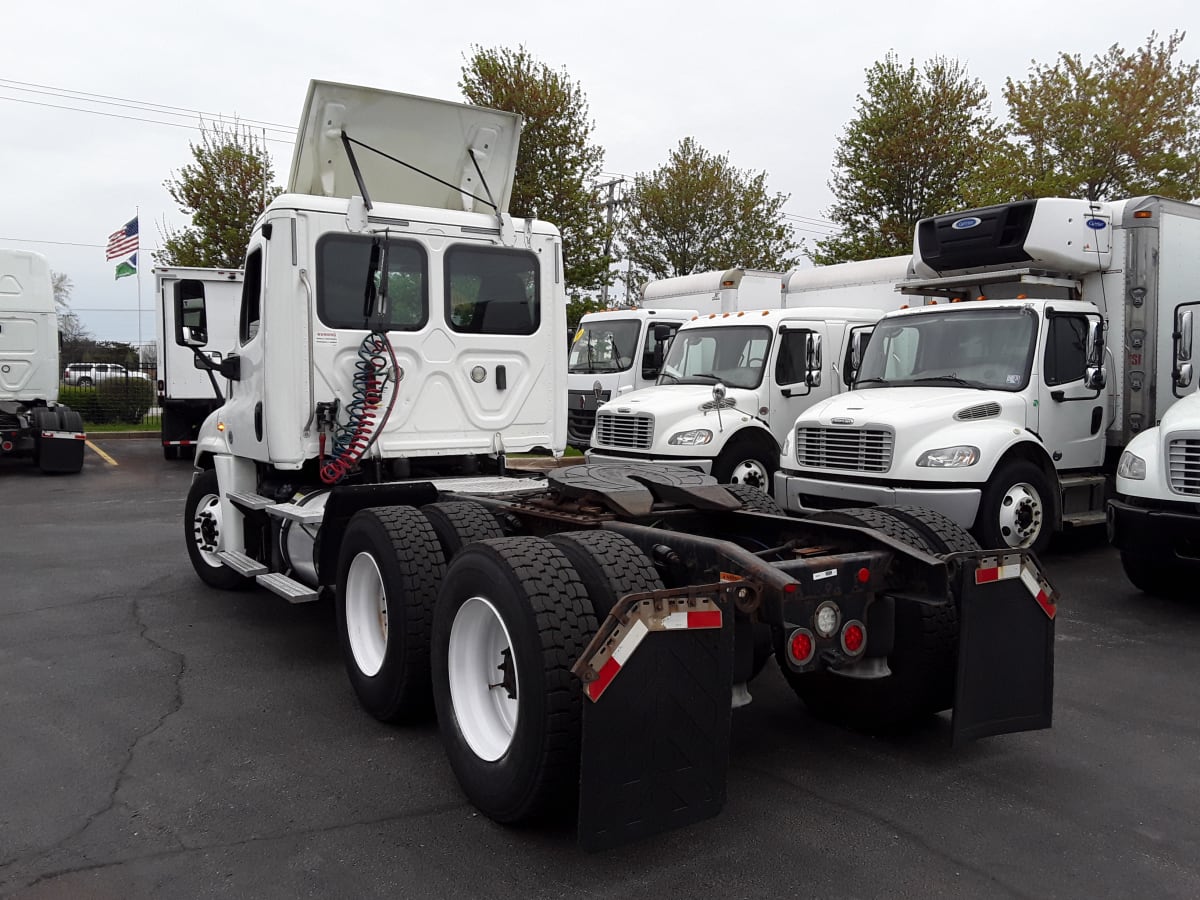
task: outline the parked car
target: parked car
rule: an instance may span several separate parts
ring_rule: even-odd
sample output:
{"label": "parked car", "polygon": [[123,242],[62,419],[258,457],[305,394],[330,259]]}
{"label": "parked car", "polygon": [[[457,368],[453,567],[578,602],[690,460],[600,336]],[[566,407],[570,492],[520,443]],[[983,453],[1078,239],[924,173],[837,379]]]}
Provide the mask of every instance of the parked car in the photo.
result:
{"label": "parked car", "polygon": [[82,387],[91,386],[101,381],[113,379],[134,379],[149,380],[148,376],[135,370],[129,370],[123,365],[112,363],[75,363],[67,366],[64,371],[63,380],[66,385]]}

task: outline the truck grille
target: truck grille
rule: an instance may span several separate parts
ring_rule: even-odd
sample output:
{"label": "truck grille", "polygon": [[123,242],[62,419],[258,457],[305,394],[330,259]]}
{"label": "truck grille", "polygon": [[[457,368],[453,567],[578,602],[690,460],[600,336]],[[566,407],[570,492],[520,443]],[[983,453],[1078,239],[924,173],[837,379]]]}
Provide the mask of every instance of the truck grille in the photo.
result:
{"label": "truck grille", "polygon": [[1177,493],[1195,496],[1200,496],[1200,438],[1177,438],[1169,441],[1168,449],[1169,480],[1171,489]]}
{"label": "truck grille", "polygon": [[653,442],[654,422],[652,415],[642,413],[633,415],[600,412],[597,417],[596,439],[598,445],[623,449],[648,450]]}
{"label": "truck grille", "polygon": [[866,472],[885,472],[890,469],[894,444],[894,435],[891,431],[847,428],[803,427],[796,428],[796,446],[799,465],[817,468],[839,469]]}

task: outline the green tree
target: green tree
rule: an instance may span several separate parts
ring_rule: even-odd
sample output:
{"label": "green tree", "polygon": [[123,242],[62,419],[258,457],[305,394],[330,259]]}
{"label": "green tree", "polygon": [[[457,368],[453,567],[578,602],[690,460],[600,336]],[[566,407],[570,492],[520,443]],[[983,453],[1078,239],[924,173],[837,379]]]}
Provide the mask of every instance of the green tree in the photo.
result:
{"label": "green tree", "polygon": [[601,311],[606,308],[603,301],[598,298],[579,295],[575,295],[568,300],[567,309],[568,334],[573,339],[582,317],[589,313]]}
{"label": "green tree", "polygon": [[1030,74],[1022,81],[1007,80],[1004,93],[1021,162],[1020,186],[1025,196],[1070,196],[1095,200],[1155,193],[1185,199],[1200,195],[1200,63],[1187,64],[1175,59],[1185,33],[1175,32],[1163,42],[1152,32],[1143,45],[1129,53],[1117,46],[1085,63],[1079,55],[1060,54],[1054,65],[1033,64]]}
{"label": "green tree", "polygon": [[834,174],[829,185],[836,200],[825,216],[840,228],[839,233],[816,241],[807,255],[818,265],[911,253],[914,228],[918,219],[952,210],[1011,200],[1012,151],[990,112],[986,89],[957,61],[938,56],[919,69],[914,60],[903,64],[893,51],[866,71],[866,89],[857,99],[856,117],[848,124],[834,157]]}
{"label": "green tree", "polygon": [[487,49],[476,46],[464,65],[459,86],[469,103],[522,114],[524,122],[510,206],[514,217],[536,216],[553,223],[562,233],[566,283],[572,288],[592,289],[611,282],[609,246],[611,230],[606,221],[604,204],[593,188],[603,163],[603,150],[589,141],[594,130],[583,91],[564,70],[555,70],[535,59],[524,47]]}
{"label": "green tree", "polygon": [[264,146],[248,127],[201,121],[201,142],[188,144],[194,161],[165,181],[164,185],[183,213],[191,216],[191,227],[170,230],[164,223],[163,249],[154,254],[157,264],[172,266],[241,267],[255,218],[282,190],[271,184],[274,178],[273,167]]}
{"label": "green tree", "polygon": [[784,219],[782,209],[789,196],[769,193],[765,173],[738,169],[731,165],[727,155],[711,155],[691,137],[684,138],[670,154],[669,161],[649,174],[638,174],[628,195],[627,221],[622,233],[625,257],[642,273],[655,279],[734,267],[755,268],[781,271],[794,266],[796,246],[791,228]]}

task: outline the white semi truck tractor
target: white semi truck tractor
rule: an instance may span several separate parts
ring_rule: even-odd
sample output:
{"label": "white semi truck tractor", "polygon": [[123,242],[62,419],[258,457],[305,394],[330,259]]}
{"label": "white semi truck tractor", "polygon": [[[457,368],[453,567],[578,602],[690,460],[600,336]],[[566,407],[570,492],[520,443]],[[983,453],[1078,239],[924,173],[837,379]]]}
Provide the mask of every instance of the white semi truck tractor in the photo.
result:
{"label": "white semi truck tractor", "polygon": [[84,460],[86,438],[80,413],[58,403],[60,370],[57,316],[49,267],[46,258],[34,252],[0,248],[0,457],[29,457],[44,473],[80,473]]}
{"label": "white semi truck tractor", "polygon": [[[610,847],[716,814],[724,803],[733,706],[750,700],[746,685],[773,655],[791,687],[816,714],[858,728],[882,729],[951,707],[956,740],[1050,726],[1055,592],[1029,553],[982,549],[954,523],[904,510],[866,510],[804,521],[785,516],[761,491],[721,486],[699,471],[624,463],[554,469],[548,477],[512,477],[505,469],[506,453],[565,449],[566,300],[560,237],[551,224],[507,214],[521,120],[513,114],[318,81],[310,86],[287,187],[255,223],[246,256],[236,345],[218,362],[202,355],[230,384],[224,401],[201,428],[183,526],[190,560],[203,583],[218,589],[265,588],[293,602],[331,600],[349,680],[362,707],[381,720],[403,722],[436,713],[447,756],[464,793],[486,816],[510,824],[573,810],[584,846]],[[199,349],[207,336],[185,323],[176,340]]]}

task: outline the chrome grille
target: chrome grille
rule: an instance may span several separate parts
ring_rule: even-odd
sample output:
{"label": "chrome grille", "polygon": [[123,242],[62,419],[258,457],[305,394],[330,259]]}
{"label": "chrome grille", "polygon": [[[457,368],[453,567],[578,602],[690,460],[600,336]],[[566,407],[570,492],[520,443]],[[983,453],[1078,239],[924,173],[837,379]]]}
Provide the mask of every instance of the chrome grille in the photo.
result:
{"label": "chrome grille", "polygon": [[842,428],[810,427],[801,426],[796,428],[796,446],[799,465],[817,468],[838,469],[867,472],[887,472],[890,468],[894,445],[894,434],[889,430]]}
{"label": "chrome grille", "polygon": [[641,413],[632,415],[607,412],[601,412],[597,415],[596,436],[596,444],[601,446],[625,449],[646,450],[650,448],[653,440],[654,422],[652,415]]}
{"label": "chrome grille", "polygon": [[1168,456],[1169,478],[1171,490],[1177,493],[1200,497],[1200,438],[1178,438],[1168,441]]}

